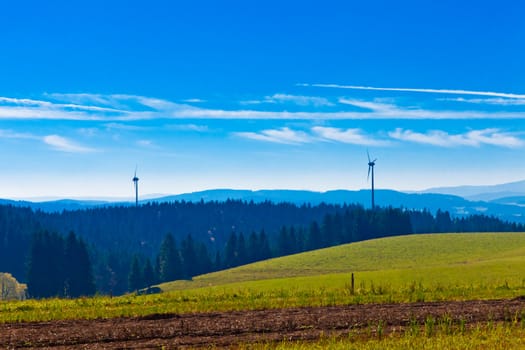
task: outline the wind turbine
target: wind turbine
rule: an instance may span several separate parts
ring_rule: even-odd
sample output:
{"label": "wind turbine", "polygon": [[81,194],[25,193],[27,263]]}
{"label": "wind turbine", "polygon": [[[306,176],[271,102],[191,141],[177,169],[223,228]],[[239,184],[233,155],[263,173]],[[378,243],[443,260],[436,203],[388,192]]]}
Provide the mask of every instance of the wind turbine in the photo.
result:
{"label": "wind turbine", "polygon": [[134,176],[132,180],[134,184],[136,201],[135,201],[137,208],[138,206],[138,184],[139,178],[137,176],[137,167],[136,167]]}
{"label": "wind turbine", "polygon": [[370,177],[370,173],[371,175],[371,197],[372,209],[376,208],[375,207],[374,194],[374,169],[375,163],[377,160],[377,158],[373,160],[372,161],[369,154],[367,150],[368,162],[368,172],[367,181]]}

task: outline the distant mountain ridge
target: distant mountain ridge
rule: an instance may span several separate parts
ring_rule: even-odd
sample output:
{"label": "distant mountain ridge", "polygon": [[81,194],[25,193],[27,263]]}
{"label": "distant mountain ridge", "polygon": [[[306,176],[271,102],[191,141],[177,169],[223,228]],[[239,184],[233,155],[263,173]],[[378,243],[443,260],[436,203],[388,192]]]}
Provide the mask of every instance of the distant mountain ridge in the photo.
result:
{"label": "distant mountain ridge", "polygon": [[65,210],[79,210],[98,206],[109,205],[113,205],[114,203],[109,201],[87,200],[64,199],[58,200],[38,202],[19,200],[0,199],[0,205],[9,205],[21,207],[28,207],[34,210],[40,210],[46,212],[57,212]]}
{"label": "distant mountain ridge", "polygon": [[519,181],[495,185],[477,186],[465,186],[445,187],[431,188],[420,192],[425,193],[450,194],[455,195],[471,200],[491,201],[507,197],[525,197],[525,180]]}
{"label": "distant mountain ridge", "polygon": [[[449,211],[452,215],[459,216],[475,214],[493,215],[507,221],[525,222],[525,207],[513,204],[479,201],[471,201],[457,195],[429,193],[407,193],[390,190],[375,190],[376,204],[382,206],[403,207],[408,209],[429,210],[433,213],[439,209]],[[280,202],[291,202],[299,205],[308,204],[317,205],[321,203],[342,204],[360,204],[366,207],[370,207],[370,190],[351,191],[347,190],[336,190],[324,192],[319,192],[295,190],[262,190],[258,191],[219,189],[163,197],[154,199],[155,202],[169,201],[224,201],[229,199],[259,202],[265,201]]]}
{"label": "distant mountain ridge", "polygon": [[[426,209],[432,212],[439,210],[448,211],[455,216],[478,214],[492,215],[504,220],[520,222],[525,222],[525,197],[510,197],[491,201],[469,200],[456,195],[433,193],[407,193],[390,190],[375,190],[376,204],[382,206],[403,207],[409,209],[421,210]],[[189,202],[239,200],[258,203],[268,201],[277,203],[288,202],[300,205],[306,204],[317,205],[321,203],[338,204],[360,204],[366,207],[370,207],[370,190],[359,190],[355,191],[343,190],[335,190],[324,192],[318,192],[302,190],[263,190],[253,191],[249,190],[216,189],[141,200],[141,204],[152,202],[158,203],[162,202],[185,201]],[[78,210],[103,206],[126,206],[133,205],[133,202],[119,202],[89,200],[89,201],[67,199],[47,202],[39,202],[0,200],[0,204],[7,204],[27,207],[48,212],[67,210]]]}

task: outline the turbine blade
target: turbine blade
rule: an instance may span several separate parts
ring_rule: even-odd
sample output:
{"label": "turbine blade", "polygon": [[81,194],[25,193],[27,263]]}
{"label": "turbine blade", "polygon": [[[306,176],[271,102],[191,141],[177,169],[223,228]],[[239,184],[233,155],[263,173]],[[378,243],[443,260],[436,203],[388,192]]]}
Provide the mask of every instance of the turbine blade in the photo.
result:
{"label": "turbine blade", "polygon": [[375,163],[377,160],[377,158],[373,160],[372,163]]}
{"label": "turbine blade", "polygon": [[369,163],[370,161],[370,157],[368,149],[367,151],[367,155]]}
{"label": "turbine blade", "polygon": [[371,166],[369,166],[368,170],[367,181],[368,181],[370,176]]}

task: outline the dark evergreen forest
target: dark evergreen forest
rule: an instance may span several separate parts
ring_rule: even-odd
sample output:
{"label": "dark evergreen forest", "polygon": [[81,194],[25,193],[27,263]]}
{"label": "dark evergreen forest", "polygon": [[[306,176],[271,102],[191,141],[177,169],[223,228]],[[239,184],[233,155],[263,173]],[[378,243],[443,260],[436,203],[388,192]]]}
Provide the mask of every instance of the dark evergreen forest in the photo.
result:
{"label": "dark evergreen forest", "polygon": [[12,273],[17,279],[28,283],[30,296],[34,297],[91,295],[95,292],[117,294],[140,289],[156,283],[178,279],[190,279],[192,276],[279,256],[346,243],[387,236],[416,233],[453,232],[524,231],[523,225],[501,221],[497,218],[477,215],[453,219],[448,212],[413,211],[394,208],[365,209],[358,205],[302,205],[230,201],[223,202],[179,202],[143,205],[139,207],[106,207],[56,213],[49,213],[11,206],[0,206],[0,271]]}

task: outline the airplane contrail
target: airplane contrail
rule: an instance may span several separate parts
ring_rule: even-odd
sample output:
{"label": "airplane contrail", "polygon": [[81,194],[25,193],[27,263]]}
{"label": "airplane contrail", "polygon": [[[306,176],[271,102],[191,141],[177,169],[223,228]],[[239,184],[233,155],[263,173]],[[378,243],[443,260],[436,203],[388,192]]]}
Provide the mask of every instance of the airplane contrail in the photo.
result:
{"label": "airplane contrail", "polygon": [[302,83],[297,86],[313,87],[332,88],[347,89],[364,90],[387,91],[417,92],[422,93],[454,94],[463,95],[473,95],[480,96],[499,97],[517,99],[525,99],[525,94],[502,93],[500,92],[475,91],[465,90],[443,89],[435,89],[413,88],[401,88],[393,87],[395,88],[381,87],[360,86],[350,85],[328,84],[312,84]]}

